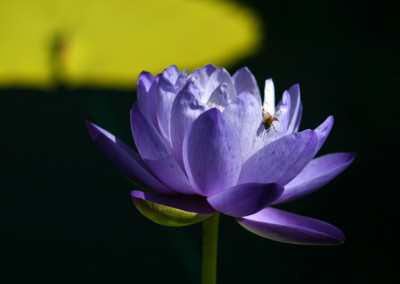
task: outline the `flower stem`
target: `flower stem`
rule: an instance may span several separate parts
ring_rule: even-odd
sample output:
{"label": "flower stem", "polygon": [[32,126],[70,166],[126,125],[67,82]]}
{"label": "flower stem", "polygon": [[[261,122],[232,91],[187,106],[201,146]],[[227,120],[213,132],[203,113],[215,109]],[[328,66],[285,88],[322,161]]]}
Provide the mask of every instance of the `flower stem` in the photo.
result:
{"label": "flower stem", "polygon": [[219,211],[203,222],[203,243],[202,276],[202,284],[216,284],[217,260],[218,233],[219,215]]}

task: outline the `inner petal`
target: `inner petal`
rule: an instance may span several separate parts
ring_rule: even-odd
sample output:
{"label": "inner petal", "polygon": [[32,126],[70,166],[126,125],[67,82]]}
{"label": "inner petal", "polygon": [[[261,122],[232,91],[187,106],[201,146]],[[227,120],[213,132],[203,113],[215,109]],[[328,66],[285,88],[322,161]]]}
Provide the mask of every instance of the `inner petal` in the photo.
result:
{"label": "inner petal", "polygon": [[210,97],[207,103],[207,104],[210,108],[215,107],[219,109],[221,111],[223,111],[226,106],[228,105],[229,101],[228,95],[227,92],[227,83],[223,83],[217,87],[213,92]]}

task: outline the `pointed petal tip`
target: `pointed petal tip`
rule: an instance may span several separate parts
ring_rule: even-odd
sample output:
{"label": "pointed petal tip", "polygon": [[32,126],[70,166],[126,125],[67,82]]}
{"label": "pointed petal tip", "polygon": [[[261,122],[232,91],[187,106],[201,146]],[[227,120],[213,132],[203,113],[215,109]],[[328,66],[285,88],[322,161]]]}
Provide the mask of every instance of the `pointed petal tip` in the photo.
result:
{"label": "pointed petal tip", "polygon": [[90,126],[94,123],[92,123],[87,119],[85,118],[84,120],[86,127],[92,127]]}
{"label": "pointed petal tip", "polygon": [[246,70],[247,72],[252,73],[250,69],[246,66],[242,67],[242,69]]}
{"label": "pointed petal tip", "polygon": [[265,88],[268,89],[266,88],[270,89],[274,87],[274,83],[272,78],[269,78],[265,80]]}
{"label": "pointed petal tip", "polygon": [[[251,76],[246,78],[251,78],[255,80],[253,81],[256,81],[253,74],[250,69],[246,66],[245,66],[243,67],[242,67],[235,72],[233,76],[234,77],[241,73],[244,75],[247,76]],[[244,71],[244,74],[243,73]]]}
{"label": "pointed petal tip", "polygon": [[163,76],[171,77],[169,76],[172,75],[174,74],[171,74],[171,72],[176,73],[173,75],[175,75],[180,72],[178,68],[175,64],[173,64],[163,70],[162,75]]}
{"label": "pointed petal tip", "polygon": [[92,123],[86,119],[85,120],[85,125],[91,138],[94,140],[96,136],[95,134],[97,133],[94,131],[94,127],[95,127],[93,123]]}
{"label": "pointed petal tip", "polygon": [[97,125],[85,119],[85,124],[89,134],[93,141],[94,139],[95,143],[96,141],[100,135],[104,135],[105,136],[109,139],[115,143],[116,142],[116,138],[114,135],[107,131],[103,129]]}
{"label": "pointed petal tip", "polygon": [[354,161],[357,155],[357,153],[355,152],[345,152],[341,153],[336,153],[338,154],[342,154],[344,156],[343,163],[344,164],[346,164],[346,168],[351,165]]}
{"label": "pointed petal tip", "polygon": [[293,95],[300,95],[300,87],[299,83],[295,83],[297,84],[292,85],[289,89],[288,91]]}
{"label": "pointed petal tip", "polygon": [[334,120],[334,116],[333,115],[329,115],[326,119],[326,121],[332,123],[333,125]]}
{"label": "pointed petal tip", "polygon": [[349,161],[353,162],[357,155],[356,152],[347,152],[343,154],[347,154],[348,158],[347,162],[348,161]]}
{"label": "pointed petal tip", "polygon": [[179,69],[176,64],[173,64],[171,65],[167,68],[165,69],[171,69],[169,68],[176,70],[180,71],[179,70]]}
{"label": "pointed petal tip", "polygon": [[91,138],[94,140],[95,139],[97,135],[96,134],[97,132],[95,130],[95,126],[97,126],[86,119],[85,120],[85,125]]}
{"label": "pointed petal tip", "polygon": [[85,117],[84,121],[85,125],[89,130],[89,126],[90,127],[92,123],[87,119]]}
{"label": "pointed petal tip", "polygon": [[317,154],[317,153],[323,145],[325,141],[330,133],[333,127],[334,121],[334,117],[331,115],[327,117],[324,122],[321,123],[318,127],[314,129],[315,134],[316,133],[318,140],[314,155]]}
{"label": "pointed petal tip", "polygon": [[276,241],[294,244],[309,245],[336,245],[341,244],[345,241],[345,237],[342,231],[336,227],[326,222],[311,218],[276,209],[271,207],[268,207],[255,214],[245,217],[237,218],[238,223],[249,231],[262,237]]}
{"label": "pointed petal tip", "polygon": [[304,168],[302,172],[286,185],[284,193],[272,204],[278,204],[291,201],[306,196],[328,184],[332,180],[349,167],[354,160],[356,155],[356,154],[352,152],[350,153],[332,153],[317,158],[313,160]]}
{"label": "pointed petal tip", "polygon": [[332,128],[334,121],[334,117],[333,115],[329,115],[322,124],[326,124],[327,126],[331,126]]}
{"label": "pointed petal tip", "polygon": [[217,69],[218,67],[211,63],[207,63],[209,64],[205,64],[202,68],[202,69],[207,68]]}
{"label": "pointed petal tip", "polygon": [[139,75],[137,82],[137,86],[139,87],[140,85],[144,87],[147,91],[154,79],[153,75],[150,72],[146,71],[142,71]]}
{"label": "pointed petal tip", "polygon": [[208,115],[214,118],[220,118],[218,117],[222,116],[222,114],[220,110],[218,108],[214,107],[210,109],[205,112],[204,111],[204,115],[206,113],[208,113]]}

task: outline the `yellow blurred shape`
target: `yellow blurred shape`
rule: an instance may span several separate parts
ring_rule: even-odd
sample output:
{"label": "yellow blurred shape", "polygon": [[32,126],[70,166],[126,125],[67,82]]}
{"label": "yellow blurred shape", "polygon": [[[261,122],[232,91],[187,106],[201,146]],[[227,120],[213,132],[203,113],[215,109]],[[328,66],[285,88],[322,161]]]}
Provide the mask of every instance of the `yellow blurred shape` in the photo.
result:
{"label": "yellow blurred shape", "polygon": [[135,85],[138,74],[143,70],[158,73],[171,64],[175,64],[181,69],[192,69],[208,63],[224,66],[255,52],[261,41],[261,26],[258,19],[252,10],[230,1],[204,0],[86,0],[0,0],[0,86],[21,86],[48,87],[53,85],[58,81],[73,87],[91,86],[102,87],[122,87],[131,88]]}

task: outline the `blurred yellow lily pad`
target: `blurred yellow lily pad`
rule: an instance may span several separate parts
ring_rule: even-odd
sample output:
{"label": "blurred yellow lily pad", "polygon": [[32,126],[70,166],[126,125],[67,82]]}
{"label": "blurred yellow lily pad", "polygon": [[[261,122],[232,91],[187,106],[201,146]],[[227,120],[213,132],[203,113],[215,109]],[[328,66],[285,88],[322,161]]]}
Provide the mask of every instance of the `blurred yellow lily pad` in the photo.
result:
{"label": "blurred yellow lily pad", "polygon": [[261,41],[261,24],[254,11],[231,1],[203,0],[79,0],[0,0],[0,86],[11,86],[48,87],[54,85],[57,80],[72,87],[92,86],[97,87],[120,87],[131,88],[135,86],[138,74],[144,69],[157,74],[172,63],[183,69],[192,69],[208,63],[219,65],[229,65],[236,60],[255,53]]}

